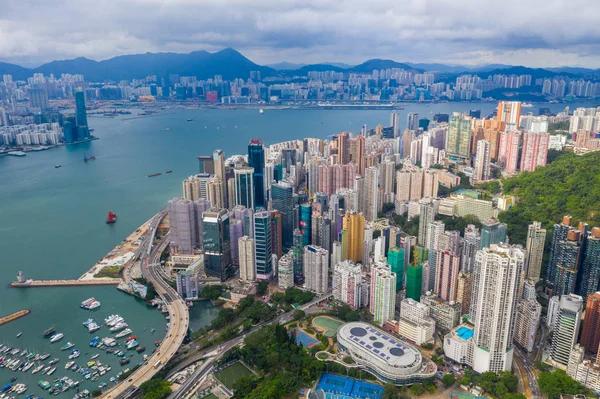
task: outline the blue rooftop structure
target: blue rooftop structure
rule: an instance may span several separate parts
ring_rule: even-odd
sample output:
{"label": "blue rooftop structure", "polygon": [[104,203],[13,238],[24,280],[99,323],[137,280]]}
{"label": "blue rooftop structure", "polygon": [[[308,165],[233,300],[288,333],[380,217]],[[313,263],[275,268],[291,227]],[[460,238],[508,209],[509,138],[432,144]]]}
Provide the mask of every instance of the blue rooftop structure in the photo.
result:
{"label": "blue rooftop structure", "polygon": [[461,338],[465,340],[467,340],[469,339],[474,335],[474,331],[473,330],[463,326],[456,330],[457,335]]}
{"label": "blue rooftop structure", "polygon": [[381,386],[345,377],[326,373],[322,375],[315,391],[323,390],[326,399],[381,399],[384,390]]}

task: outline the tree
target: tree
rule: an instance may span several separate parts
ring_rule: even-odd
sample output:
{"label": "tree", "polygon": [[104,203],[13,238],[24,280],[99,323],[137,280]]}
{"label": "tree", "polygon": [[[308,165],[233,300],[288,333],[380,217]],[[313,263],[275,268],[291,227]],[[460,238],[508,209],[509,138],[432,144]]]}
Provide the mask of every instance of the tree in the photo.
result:
{"label": "tree", "polygon": [[293,315],[294,320],[300,320],[304,318],[306,314],[303,310],[299,309],[295,309]]}
{"label": "tree", "polygon": [[565,370],[556,370],[552,372],[545,371],[540,374],[538,381],[539,389],[550,399],[559,399],[561,394],[571,394],[569,395],[583,394],[587,392],[586,388],[566,374]]}
{"label": "tree", "polygon": [[102,391],[99,389],[95,389],[91,391],[92,398],[93,397],[98,397],[102,395]]}
{"label": "tree", "polygon": [[263,295],[267,292],[269,284],[267,280],[262,280],[258,282],[257,287],[257,292],[256,290],[257,295]]}
{"label": "tree", "polygon": [[420,383],[416,383],[412,385],[410,389],[413,394],[417,396],[419,396],[425,392],[425,387]]}
{"label": "tree", "polygon": [[442,378],[442,382],[445,387],[447,388],[453,385],[455,385],[454,384],[456,380],[454,375],[452,374],[445,374]]}
{"label": "tree", "polygon": [[390,383],[386,383],[384,387],[384,391],[382,397],[382,399],[396,399],[399,393],[399,390],[395,384]]}
{"label": "tree", "polygon": [[147,381],[140,385],[140,389],[142,392],[142,399],[161,399],[165,398],[172,392],[171,385],[170,381],[156,380],[152,379],[152,380]]}

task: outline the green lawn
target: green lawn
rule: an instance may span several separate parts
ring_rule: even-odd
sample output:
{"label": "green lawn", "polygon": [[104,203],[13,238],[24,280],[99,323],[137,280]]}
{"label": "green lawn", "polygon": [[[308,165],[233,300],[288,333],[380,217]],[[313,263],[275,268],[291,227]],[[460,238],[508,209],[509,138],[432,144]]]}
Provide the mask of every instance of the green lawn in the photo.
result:
{"label": "green lawn", "polygon": [[233,385],[235,381],[239,378],[243,376],[252,375],[252,371],[250,370],[240,362],[237,362],[227,367],[219,372],[215,374],[216,378],[220,381],[229,389],[233,389]]}
{"label": "green lawn", "polygon": [[333,318],[329,317],[321,316],[317,316],[313,321],[314,324],[319,327],[326,330],[324,335],[330,338],[336,335],[337,331],[340,326],[344,324],[343,322]]}

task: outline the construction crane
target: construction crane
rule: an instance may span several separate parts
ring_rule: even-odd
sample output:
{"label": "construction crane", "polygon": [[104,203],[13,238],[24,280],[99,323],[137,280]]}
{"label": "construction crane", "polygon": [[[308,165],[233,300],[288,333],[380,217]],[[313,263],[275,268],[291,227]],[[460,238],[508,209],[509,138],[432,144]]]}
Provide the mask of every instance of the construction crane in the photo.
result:
{"label": "construction crane", "polygon": [[309,203],[311,206],[314,200],[315,194],[310,192],[310,191],[306,185],[304,185],[304,188],[307,193],[308,193],[309,197]]}

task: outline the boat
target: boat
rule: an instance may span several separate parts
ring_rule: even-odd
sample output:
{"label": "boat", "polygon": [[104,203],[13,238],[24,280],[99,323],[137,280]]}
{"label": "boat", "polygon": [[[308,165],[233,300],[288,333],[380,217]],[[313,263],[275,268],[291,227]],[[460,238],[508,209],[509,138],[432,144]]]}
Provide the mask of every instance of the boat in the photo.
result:
{"label": "boat", "polygon": [[170,128],[165,128],[165,131],[170,131]]}
{"label": "boat", "polygon": [[263,114],[264,112],[265,111],[261,108],[260,110],[259,108],[259,114]]}
{"label": "boat", "polygon": [[46,373],[48,374],[46,375],[51,375],[55,372],[57,368],[55,367],[54,367]]}
{"label": "boat", "polygon": [[106,221],[107,224],[111,224],[115,223],[117,219],[117,215],[109,211],[108,214]]}
{"label": "boat", "polygon": [[56,333],[58,334],[55,334],[51,337],[50,342],[53,343],[58,341],[64,337],[64,334],[60,333]]}
{"label": "boat", "polygon": [[91,310],[95,309],[101,306],[101,305],[100,301],[96,300],[95,298],[91,297],[81,303],[80,307],[84,309]]}
{"label": "boat", "polygon": [[4,392],[5,392],[12,388],[12,383],[10,383],[6,384],[6,385],[2,387],[1,391]]}
{"label": "boat", "polygon": [[18,338],[21,336],[22,336],[22,334],[24,333],[20,332],[15,336]]}
{"label": "boat", "polygon": [[43,334],[44,337],[48,337],[52,335],[55,331],[55,328],[53,327],[49,327],[51,328],[46,329]]}
{"label": "boat", "polygon": [[43,360],[42,361],[48,358],[49,356],[50,358],[50,354],[47,353],[42,355],[39,358],[39,360]]}
{"label": "boat", "polygon": [[172,173],[172,170],[170,169],[165,172],[167,173]]}
{"label": "boat", "polygon": [[56,163],[55,168],[59,168],[63,165],[58,164],[57,165]]}
{"label": "boat", "polygon": [[107,326],[111,326],[111,327],[119,323],[124,321],[124,320],[121,316],[117,315],[115,317],[110,320],[110,321],[106,323]]}
{"label": "boat", "polygon": [[53,359],[48,363],[50,366],[55,364],[59,362],[60,360],[59,358],[55,358]]}
{"label": "boat", "polygon": [[80,351],[75,349],[74,349],[68,357],[71,360],[76,358],[80,356]]}
{"label": "boat", "polygon": [[152,333],[156,332],[155,331],[155,329],[153,328],[149,331]]}
{"label": "boat", "polygon": [[194,120],[193,118],[188,118],[187,121],[190,122]]}
{"label": "boat", "polygon": [[115,338],[121,338],[126,336],[132,333],[132,330],[128,328],[126,328],[126,329],[122,331],[115,335]]}
{"label": "boat", "polygon": [[66,342],[68,343],[66,344],[62,347],[61,346],[61,350],[67,350],[75,346],[76,345],[70,342]]}
{"label": "boat", "polygon": [[129,363],[130,361],[129,359],[125,358],[122,359],[118,362],[122,365],[125,365]]}
{"label": "boat", "polygon": [[129,326],[128,325],[128,324],[124,322],[121,322],[112,327],[110,329],[111,332],[116,332],[121,330]]}
{"label": "boat", "polygon": [[103,341],[104,345],[109,346],[109,347],[116,346],[117,343],[115,339],[108,337],[104,338],[103,337],[102,343]]}
{"label": "boat", "polygon": [[95,354],[90,358],[93,360],[99,357],[99,354]]}
{"label": "boat", "polygon": [[140,346],[136,348],[136,351],[139,353],[141,353],[145,351],[145,347],[141,346]]}
{"label": "boat", "polygon": [[97,336],[95,337],[91,340],[89,345],[93,347],[95,347],[99,344],[100,340],[100,337]]}
{"label": "boat", "polygon": [[94,322],[94,320],[90,318],[87,319],[87,320],[82,323],[86,328],[89,324]]}
{"label": "boat", "polygon": [[153,177],[162,175],[162,173],[154,173],[153,174],[149,174],[146,176],[150,177]]}
{"label": "boat", "polygon": [[39,366],[32,370],[32,374],[35,374],[40,371],[44,368],[44,364],[40,364]]}
{"label": "boat", "polygon": [[88,157],[84,152],[84,159],[83,157],[84,162],[88,163],[86,162],[93,160],[97,159],[95,158],[97,157],[93,156]]}
{"label": "boat", "polygon": [[34,362],[30,362],[21,370],[24,372],[26,372],[34,366],[35,364]]}
{"label": "boat", "polygon": [[44,390],[50,389],[51,385],[48,381],[42,380],[41,379],[38,383],[39,386]]}
{"label": "boat", "polygon": [[138,342],[135,340],[133,340],[131,341],[126,344],[126,348],[128,349],[132,349],[138,346]]}
{"label": "boat", "polygon": [[12,377],[11,380],[11,382],[14,382],[19,378],[15,376],[16,377]]}
{"label": "boat", "polygon": [[88,325],[88,330],[91,334],[101,328],[100,327],[97,323],[93,322]]}

